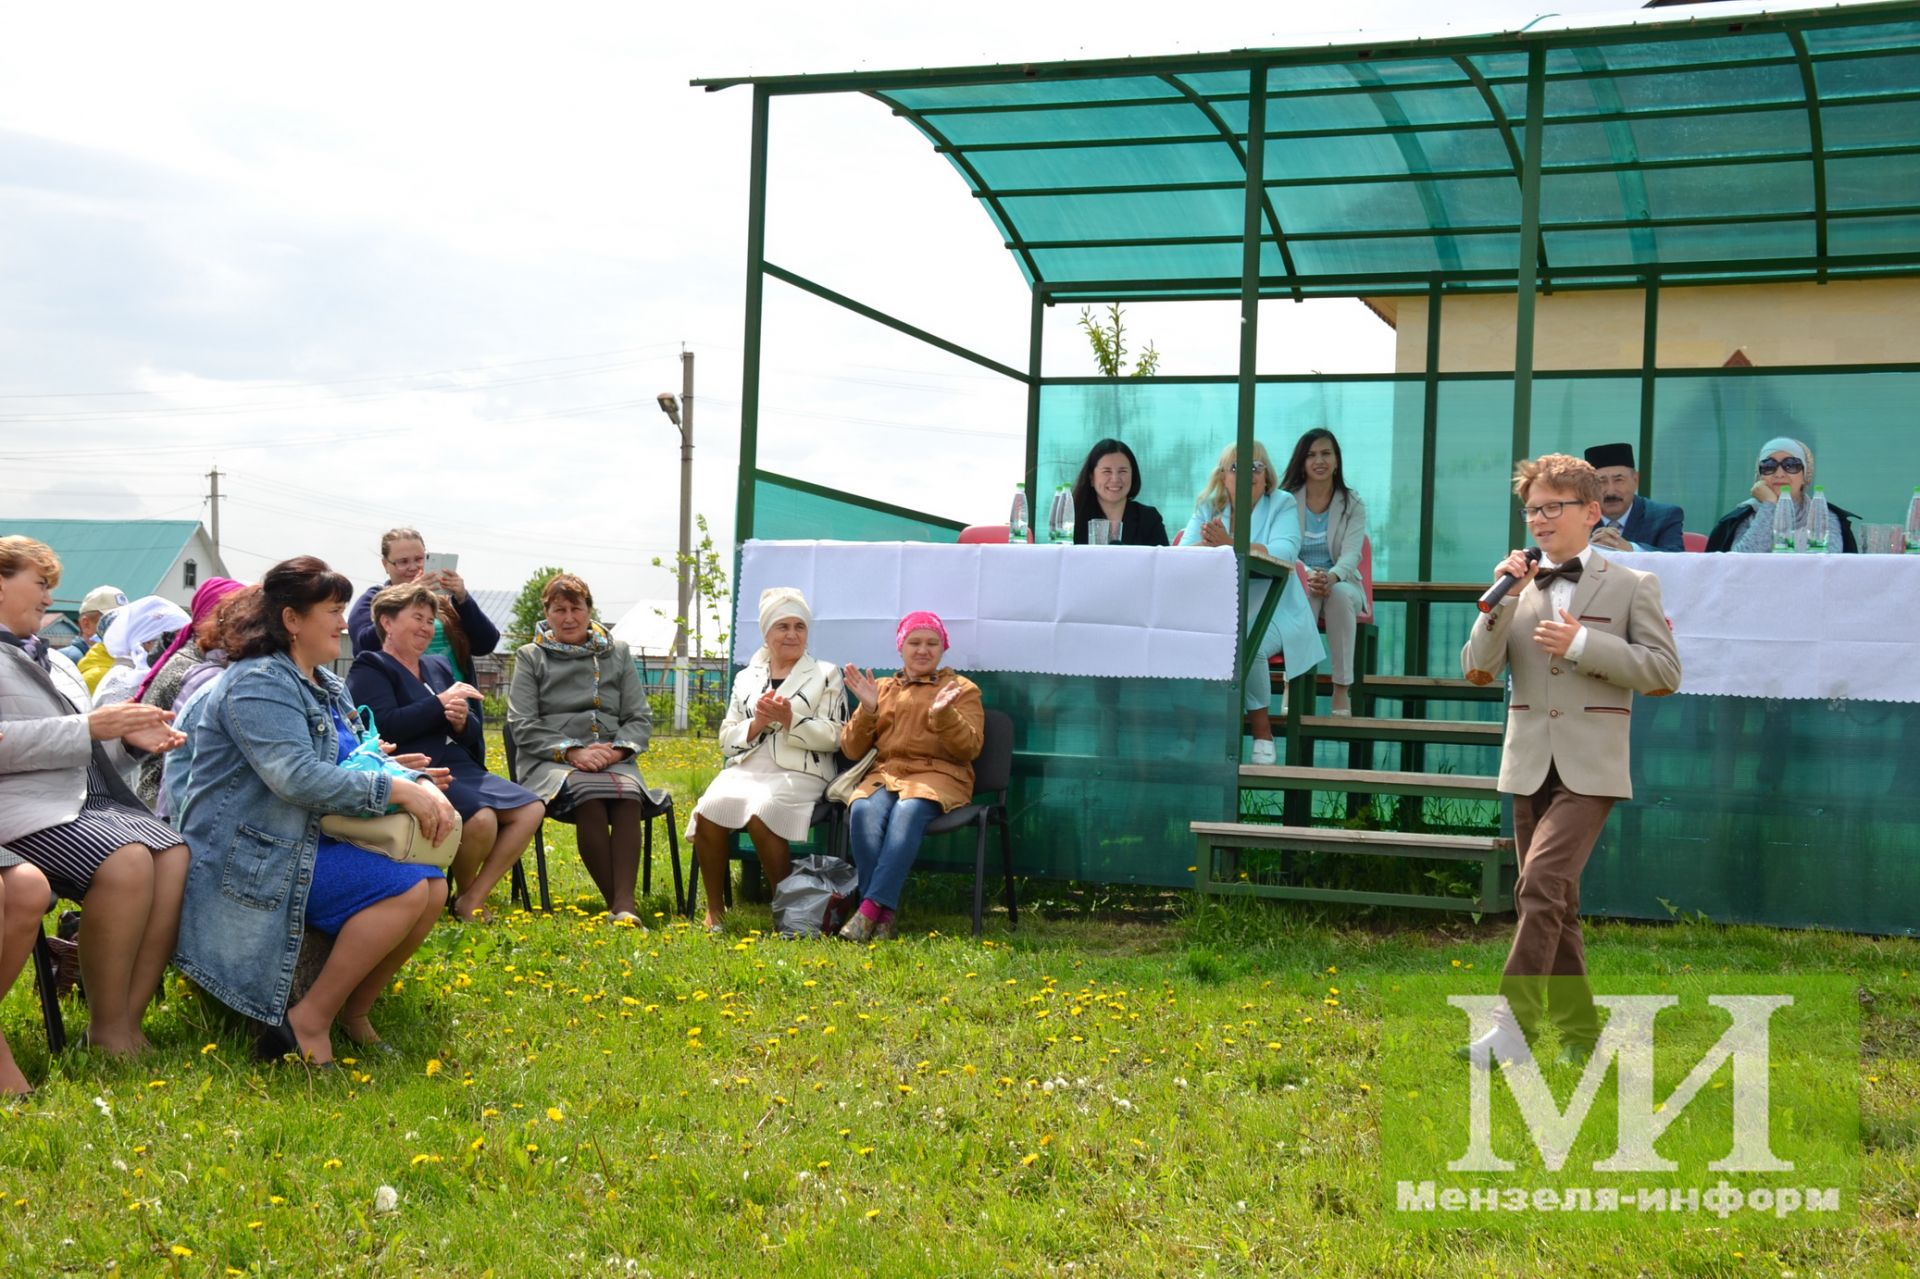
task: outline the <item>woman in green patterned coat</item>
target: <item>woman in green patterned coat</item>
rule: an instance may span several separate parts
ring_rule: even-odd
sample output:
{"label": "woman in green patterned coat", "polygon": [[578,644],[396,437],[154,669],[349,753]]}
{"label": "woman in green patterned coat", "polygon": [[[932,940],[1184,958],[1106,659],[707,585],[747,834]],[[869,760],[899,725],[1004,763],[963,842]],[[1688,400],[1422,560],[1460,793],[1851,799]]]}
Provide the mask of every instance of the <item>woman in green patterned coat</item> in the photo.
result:
{"label": "woman in green patterned coat", "polygon": [[518,649],[508,700],[508,723],[516,742],[519,781],[546,801],[549,817],[576,824],[580,854],[615,923],[639,926],[635,895],[641,852],[641,821],[661,798],[648,791],[636,762],[650,740],[651,720],[645,690],[627,646],[592,620],[592,596],[585,582],[572,574],[559,574],[542,591],[544,620],[537,625],[534,641]]}

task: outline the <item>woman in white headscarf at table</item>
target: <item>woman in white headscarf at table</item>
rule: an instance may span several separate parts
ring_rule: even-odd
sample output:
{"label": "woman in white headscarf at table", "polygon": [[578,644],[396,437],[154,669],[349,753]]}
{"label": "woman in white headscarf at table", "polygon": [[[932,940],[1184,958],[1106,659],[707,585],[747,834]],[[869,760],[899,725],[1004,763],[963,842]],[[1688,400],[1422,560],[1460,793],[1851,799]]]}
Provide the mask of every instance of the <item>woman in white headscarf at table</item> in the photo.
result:
{"label": "woman in white headscarf at table", "polygon": [[[1756,463],[1750,496],[1719,520],[1711,532],[1705,549],[1709,552],[1764,553],[1773,551],[1773,534],[1776,506],[1783,493],[1793,500],[1795,530],[1808,530],[1814,475],[1814,458],[1806,443],[1787,437],[1778,437],[1761,446]],[[1828,502],[1828,520],[1838,526],[1839,537],[1833,540],[1841,553],[1859,553],[1850,522],[1859,516]]]}
{"label": "woman in white headscarf at table", "polygon": [[843,677],[836,665],[819,660],[808,652],[811,611],[798,589],[776,586],[761,593],[759,622],[763,643],[736,678],[718,740],[725,765],[700,798],[689,820],[688,835],[697,852],[706,896],[705,928],[719,931],[732,837],[743,828],[753,843],[769,885],[777,885],[791,869],[790,844],[807,836],[814,807],[835,774],[835,758],[846,710]]}

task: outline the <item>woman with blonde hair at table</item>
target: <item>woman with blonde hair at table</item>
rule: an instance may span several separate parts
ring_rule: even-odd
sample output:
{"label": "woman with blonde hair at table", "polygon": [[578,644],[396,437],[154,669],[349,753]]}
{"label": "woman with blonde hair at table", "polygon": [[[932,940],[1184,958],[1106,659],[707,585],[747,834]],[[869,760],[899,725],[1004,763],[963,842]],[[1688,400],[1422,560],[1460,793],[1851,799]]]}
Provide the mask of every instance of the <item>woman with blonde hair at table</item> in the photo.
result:
{"label": "woman with blonde hair at table", "polygon": [[[1267,659],[1284,651],[1286,676],[1291,680],[1307,674],[1326,658],[1326,651],[1297,575],[1289,572],[1280,583],[1282,594],[1267,629],[1251,643],[1255,651],[1243,685],[1243,703],[1252,740],[1250,759],[1254,764],[1272,764],[1277,759],[1270,713],[1271,681]],[[1246,518],[1250,553],[1291,563],[1300,553],[1302,534],[1294,496],[1281,487],[1264,446],[1255,441],[1252,465],[1253,505]],[[1233,502],[1237,472],[1236,447],[1224,448],[1181,538],[1181,548],[1233,546],[1234,536]],[[1272,584],[1263,580],[1250,583],[1247,604],[1249,619],[1259,612]]]}
{"label": "woman with blonde hair at table", "polygon": [[734,833],[744,829],[753,843],[770,887],[782,882],[791,867],[790,843],[807,838],[814,808],[835,773],[835,756],[846,714],[845,691],[840,669],[808,652],[811,611],[801,592],[788,586],[765,589],[758,604],[762,644],[736,678],[718,740],[725,765],[700,797],[687,826],[697,853],[706,894],[706,929],[719,930],[728,865],[728,846]]}

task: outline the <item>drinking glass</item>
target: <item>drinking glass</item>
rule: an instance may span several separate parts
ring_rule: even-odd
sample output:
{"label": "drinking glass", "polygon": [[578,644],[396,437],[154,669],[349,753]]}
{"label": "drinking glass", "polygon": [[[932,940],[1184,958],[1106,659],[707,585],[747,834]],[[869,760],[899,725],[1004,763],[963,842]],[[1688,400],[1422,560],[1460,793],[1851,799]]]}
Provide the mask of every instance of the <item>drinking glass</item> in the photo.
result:
{"label": "drinking glass", "polygon": [[1087,523],[1088,535],[1088,544],[1094,546],[1105,546],[1110,544],[1112,527],[1111,523],[1105,519],[1089,519]]}

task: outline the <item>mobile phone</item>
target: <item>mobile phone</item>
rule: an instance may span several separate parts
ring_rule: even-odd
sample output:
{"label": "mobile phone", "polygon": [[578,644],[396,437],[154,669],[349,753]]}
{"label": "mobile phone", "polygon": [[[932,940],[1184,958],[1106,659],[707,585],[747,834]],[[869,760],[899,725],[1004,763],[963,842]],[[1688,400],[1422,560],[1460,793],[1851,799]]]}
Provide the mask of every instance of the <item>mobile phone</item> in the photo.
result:
{"label": "mobile phone", "polygon": [[459,558],[458,553],[427,553],[423,572],[430,573],[446,571],[457,571]]}

